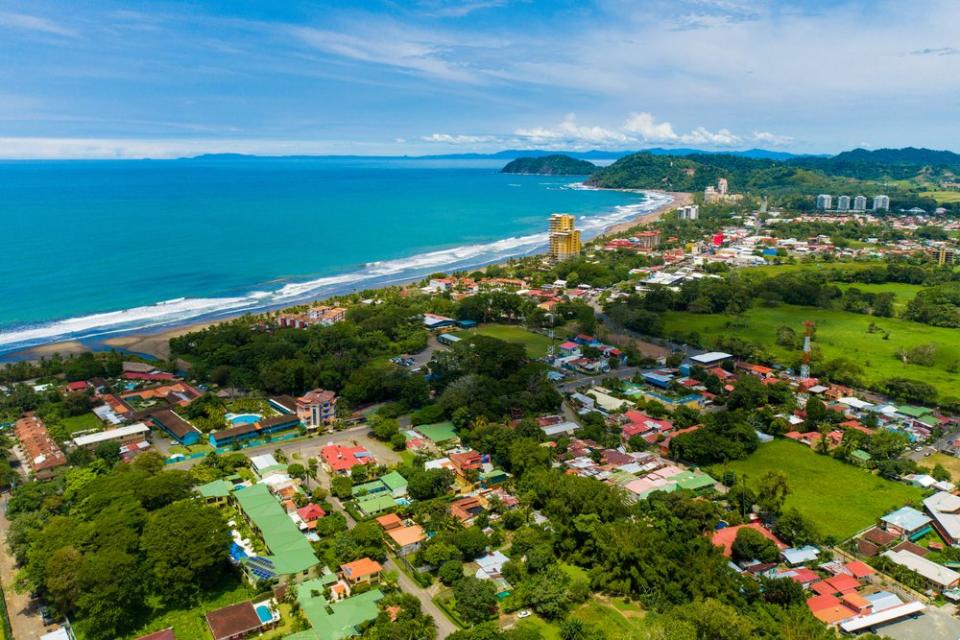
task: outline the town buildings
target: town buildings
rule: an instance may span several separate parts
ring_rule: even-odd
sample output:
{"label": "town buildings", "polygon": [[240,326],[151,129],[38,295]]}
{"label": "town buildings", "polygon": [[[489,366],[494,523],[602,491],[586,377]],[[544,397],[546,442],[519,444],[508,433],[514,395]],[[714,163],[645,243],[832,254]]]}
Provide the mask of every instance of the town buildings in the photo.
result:
{"label": "town buildings", "polygon": [[873,210],[878,211],[882,210],[889,211],[890,203],[889,197],[886,195],[876,195],[873,199]]}
{"label": "town buildings", "polygon": [[837,198],[837,211],[849,211],[851,204],[851,200],[849,196],[845,195],[842,195]]}
{"label": "town buildings", "polygon": [[301,422],[309,429],[314,429],[330,422],[335,418],[335,414],[337,398],[335,392],[322,389],[313,389],[297,399],[296,404],[297,415]]}
{"label": "town buildings", "polygon": [[832,209],[832,195],[828,194],[821,194],[817,196],[816,205],[817,209],[822,210],[828,210]]}
{"label": "town buildings", "polygon": [[575,216],[568,214],[553,214],[549,220],[549,254],[555,260],[564,260],[579,255],[581,248],[581,242],[580,231],[575,229]]}
{"label": "town buildings", "polygon": [[853,200],[853,210],[862,212],[866,210],[867,206],[867,201],[866,197],[862,195],[857,195]]}
{"label": "town buildings", "polygon": [[679,207],[677,211],[678,218],[682,220],[697,220],[699,215],[699,209],[698,205],[692,204]]}
{"label": "town buildings", "polygon": [[52,477],[55,469],[67,464],[67,458],[54,440],[49,434],[45,425],[41,419],[35,416],[29,415],[16,421],[14,431],[22,450],[25,464],[35,478],[43,480]]}

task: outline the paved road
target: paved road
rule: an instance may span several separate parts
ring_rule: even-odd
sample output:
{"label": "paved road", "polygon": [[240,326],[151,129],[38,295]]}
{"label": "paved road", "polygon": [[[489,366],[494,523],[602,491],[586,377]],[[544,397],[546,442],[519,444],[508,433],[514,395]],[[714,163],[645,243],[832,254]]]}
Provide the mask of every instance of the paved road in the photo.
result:
{"label": "paved road", "polygon": [[562,393],[574,391],[583,386],[587,385],[591,386],[598,385],[602,385],[603,380],[612,377],[622,379],[630,379],[637,375],[640,369],[636,367],[621,367],[623,368],[613,369],[604,374],[580,377],[564,381],[557,385],[557,389]]}
{"label": "paved road", "polygon": [[4,495],[0,502],[0,578],[2,582],[4,595],[13,633],[14,640],[36,640],[42,637],[46,631],[38,611],[31,607],[28,594],[19,594],[14,591],[13,585],[16,569],[15,559],[9,551],[7,545],[7,535],[10,524],[6,516],[6,509],[8,496]]}

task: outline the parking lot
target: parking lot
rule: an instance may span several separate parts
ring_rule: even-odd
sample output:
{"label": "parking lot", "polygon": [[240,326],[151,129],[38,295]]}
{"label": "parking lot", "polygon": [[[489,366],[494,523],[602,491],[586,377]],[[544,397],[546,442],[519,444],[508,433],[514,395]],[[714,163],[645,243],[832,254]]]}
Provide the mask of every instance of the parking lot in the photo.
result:
{"label": "parking lot", "polygon": [[898,640],[957,640],[960,636],[960,621],[954,616],[955,606],[950,605],[942,607],[928,606],[925,612],[913,618],[909,618],[895,623],[879,627],[874,631],[882,636],[886,636]]}

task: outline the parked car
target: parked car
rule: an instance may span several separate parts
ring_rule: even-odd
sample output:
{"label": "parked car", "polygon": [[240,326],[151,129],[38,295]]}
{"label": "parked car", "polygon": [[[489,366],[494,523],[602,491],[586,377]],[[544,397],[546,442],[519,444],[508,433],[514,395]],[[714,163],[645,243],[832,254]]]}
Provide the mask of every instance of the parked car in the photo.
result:
{"label": "parked car", "polygon": [[523,619],[529,617],[532,613],[528,610],[522,610],[518,612],[518,617],[519,619]]}

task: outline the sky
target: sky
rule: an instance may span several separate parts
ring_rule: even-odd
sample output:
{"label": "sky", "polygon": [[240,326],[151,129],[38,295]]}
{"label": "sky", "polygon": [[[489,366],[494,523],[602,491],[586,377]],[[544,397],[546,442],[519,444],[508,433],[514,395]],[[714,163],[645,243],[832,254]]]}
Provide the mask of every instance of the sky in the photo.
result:
{"label": "sky", "polygon": [[734,0],[391,0],[355,2],[231,0],[123,2],[111,0],[0,0],[0,158],[162,158],[213,152],[277,154],[435,154],[525,148],[579,150],[684,147],[718,150],[756,148],[831,154],[845,149],[914,146],[960,149],[960,1]]}

